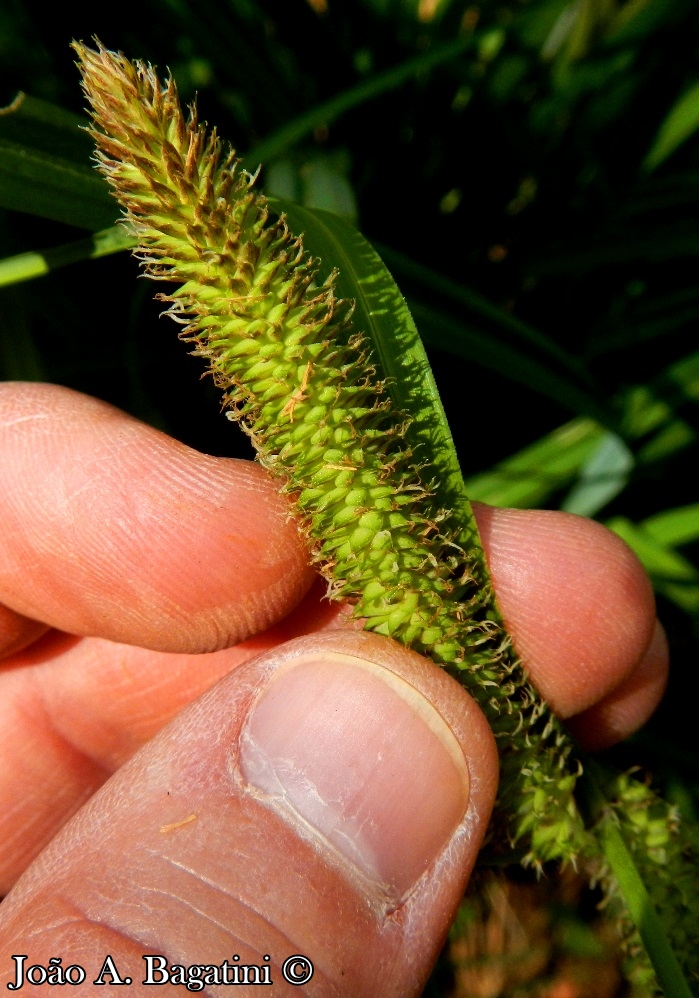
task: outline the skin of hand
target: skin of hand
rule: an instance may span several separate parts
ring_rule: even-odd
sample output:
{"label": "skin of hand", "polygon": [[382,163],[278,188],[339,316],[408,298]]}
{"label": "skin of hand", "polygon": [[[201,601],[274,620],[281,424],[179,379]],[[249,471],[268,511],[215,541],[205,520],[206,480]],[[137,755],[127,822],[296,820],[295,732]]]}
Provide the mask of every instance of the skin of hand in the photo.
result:
{"label": "skin of hand", "polygon": [[[91,993],[108,953],[132,994],[150,993],[143,954],[162,954],[170,967],[239,963],[267,967],[277,994],[296,993],[283,977],[284,959],[302,953],[315,966],[305,994],[347,996],[420,994],[477,857],[497,788],[497,760],[493,739],[480,712],[466,692],[443,671],[388,639],[362,633],[343,610],[324,601],[297,530],[275,485],[256,464],[201,455],[101,402],[57,386],[9,383],[0,386],[0,893],[11,892],[0,906],[0,986],[17,981],[17,954],[27,954],[26,967],[58,958],[87,972],[76,993]],[[663,693],[668,652],[648,581],[631,551],[600,525],[567,514],[477,507],[476,513],[501,609],[533,681],[586,747],[598,749],[628,735],[649,716]],[[46,989],[25,980],[24,994]]]}

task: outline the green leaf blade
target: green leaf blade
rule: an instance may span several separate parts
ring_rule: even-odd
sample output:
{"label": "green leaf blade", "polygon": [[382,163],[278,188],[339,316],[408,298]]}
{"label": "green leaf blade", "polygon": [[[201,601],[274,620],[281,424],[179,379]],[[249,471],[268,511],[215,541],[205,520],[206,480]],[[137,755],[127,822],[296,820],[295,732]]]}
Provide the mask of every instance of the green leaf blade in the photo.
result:
{"label": "green leaf blade", "polygon": [[88,165],[80,166],[51,154],[6,141],[0,141],[0,206],[90,230],[102,229],[114,223],[117,213],[104,182]]}
{"label": "green leaf blade", "polygon": [[643,162],[643,169],[649,173],[653,171],[663,162],[682,144],[699,129],[699,82],[696,82],[680,97],[671,109],[661,125],[653,143]]}
{"label": "green leaf blade", "polygon": [[105,182],[90,166],[91,141],[81,127],[81,118],[57,106],[21,94],[7,107],[0,110],[0,207],[23,212],[89,230],[99,230],[113,224],[118,214]]}
{"label": "green leaf blade", "polygon": [[48,249],[43,252],[28,252],[0,260],[0,287],[12,285],[40,277],[55,269],[84,260],[98,258],[133,248],[137,245],[137,240],[125,225],[117,225],[96,233],[89,237]]}
{"label": "green leaf blade", "polygon": [[514,454],[487,471],[466,478],[465,487],[471,499],[499,506],[530,508],[544,504],[552,494],[571,484],[576,476],[595,452],[605,435],[605,430],[592,419],[578,418],[562,426]]}

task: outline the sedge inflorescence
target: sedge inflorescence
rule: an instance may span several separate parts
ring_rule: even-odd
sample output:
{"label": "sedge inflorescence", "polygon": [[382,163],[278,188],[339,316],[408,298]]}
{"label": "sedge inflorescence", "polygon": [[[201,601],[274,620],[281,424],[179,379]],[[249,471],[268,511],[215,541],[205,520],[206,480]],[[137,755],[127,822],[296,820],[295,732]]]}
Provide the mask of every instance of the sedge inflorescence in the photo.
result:
{"label": "sedge inflorescence", "polygon": [[139,243],[138,254],[151,278],[180,284],[173,292],[159,296],[199,355],[206,358],[231,414],[251,437],[261,463],[280,479],[308,539],[314,561],[329,583],[329,596],[351,602],[368,629],[393,637],[463,676],[483,706],[503,747],[503,796],[508,797],[506,838],[525,843],[531,863],[573,857],[581,847],[582,825],[571,797],[575,778],[569,766],[569,744],[552,715],[530,687],[496,613],[480,547],[468,552],[455,543],[456,528],[447,512],[435,508],[406,436],[408,417],[393,408],[362,333],[352,328],[352,304],[336,298],[333,279],[316,284],[316,265],[281,217],[275,216],[231,150],[198,123],[194,108],[185,118],[172,78],[163,85],[150,67],[106,50],[77,46],[92,110],[99,167],[107,178]]}
{"label": "sedge inflorescence", "polygon": [[[139,245],[138,254],[149,277],[178,285],[161,296],[169,315],[183,326],[182,335],[208,363],[231,415],[250,436],[262,464],[279,480],[309,542],[313,560],[328,581],[330,597],[349,601],[367,629],[395,638],[451,670],[478,700],[498,738],[501,756],[501,788],[493,836],[495,847],[517,845],[522,862],[540,867],[549,860],[568,861],[595,854],[595,837],[585,829],[573,795],[579,770],[572,743],[528,681],[499,617],[475,528],[473,546],[456,543],[463,536],[451,513],[437,507],[425,469],[419,469],[411,448],[408,416],[395,410],[362,331],[353,328],[352,305],[336,296],[333,277],[318,283],[317,266],[281,217],[275,214],[231,149],[198,122],[195,108],[184,114],[172,78],[162,84],[151,67],[104,49],[75,44],[92,113],[98,165],[109,182]],[[656,853],[657,866],[674,867],[679,884],[682,845],[674,839],[666,808],[643,783],[628,781],[613,788],[623,817],[625,796],[662,811],[654,827],[664,826],[667,840]],[[647,829],[635,818],[629,826],[642,848]]]}

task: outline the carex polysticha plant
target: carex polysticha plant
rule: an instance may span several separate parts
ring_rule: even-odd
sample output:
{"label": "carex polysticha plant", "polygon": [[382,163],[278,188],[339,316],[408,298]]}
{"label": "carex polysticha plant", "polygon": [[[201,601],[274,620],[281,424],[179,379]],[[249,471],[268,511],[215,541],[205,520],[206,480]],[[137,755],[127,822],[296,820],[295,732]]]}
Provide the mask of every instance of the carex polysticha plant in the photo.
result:
{"label": "carex polysticha plant", "polygon": [[[352,303],[337,297],[334,274],[321,283],[317,264],[260,192],[231,149],[198,123],[194,106],[185,117],[172,78],[161,84],[152,68],[103,49],[75,44],[92,113],[98,161],[139,244],[138,255],[149,277],[180,286],[158,298],[168,304],[167,313],[184,327],[181,334],[209,364],[229,412],[250,437],[263,466],[278,479],[309,542],[312,558],[328,583],[328,596],[351,603],[367,629],[395,638],[448,668],[480,703],[499,741],[502,783],[489,848],[498,851],[514,846],[521,861],[539,868],[549,861],[596,860],[598,873],[610,880],[594,834],[586,829],[573,793],[582,767],[572,742],[528,681],[498,612],[474,522],[441,507],[410,431],[410,414],[397,410],[361,329],[354,329]],[[644,783],[621,778],[608,784],[606,818],[624,823],[639,863],[662,870],[657,893],[666,901],[666,932],[699,925],[699,908],[674,814]],[[677,947],[686,968],[696,971],[699,961],[691,945]]]}

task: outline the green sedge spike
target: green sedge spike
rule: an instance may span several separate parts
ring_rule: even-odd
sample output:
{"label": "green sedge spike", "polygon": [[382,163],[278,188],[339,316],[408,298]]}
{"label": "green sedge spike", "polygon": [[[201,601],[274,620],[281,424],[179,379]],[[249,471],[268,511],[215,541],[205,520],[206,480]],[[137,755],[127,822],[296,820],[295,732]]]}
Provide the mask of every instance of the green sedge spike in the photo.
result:
{"label": "green sedge spike", "polygon": [[[632,774],[607,771],[595,762],[588,762],[589,782],[585,789],[598,795],[596,836],[601,845],[605,860],[597,865],[597,874],[605,890],[609,912],[618,922],[627,956],[625,969],[630,982],[638,987],[642,994],[665,994],[667,998],[688,998],[699,992],[699,951],[696,945],[699,927],[699,828],[692,822],[681,820],[678,809],[661,798],[647,782],[636,779]],[[642,891],[624,883],[625,873],[618,865],[619,845],[608,848],[610,830],[630,856],[632,873],[643,885]],[[662,991],[653,968],[663,968]]]}
{"label": "green sedge spike", "polygon": [[437,508],[414,460],[408,440],[408,417],[395,411],[370,358],[366,339],[351,327],[351,304],[337,299],[332,278],[320,286],[315,283],[316,266],[282,219],[274,216],[231,150],[198,124],[194,108],[185,120],[172,78],[163,87],[151,68],[99,47],[94,51],[76,44],[93,118],[98,161],[139,241],[139,256],[150,277],[182,284],[173,294],[159,296],[199,355],[207,359],[232,415],[249,435],[265,468],[281,479],[310,544],[313,560],[329,583],[329,596],[351,602],[368,629],[390,636],[452,668],[479,699],[502,745],[503,771],[500,813],[510,815],[503,837],[524,843],[529,863],[576,858],[586,837],[572,795],[575,778],[568,765],[570,742],[527,681],[496,614],[479,547],[467,552],[455,543],[459,525]]}
{"label": "green sedge spike", "polygon": [[[265,468],[278,477],[308,539],[313,560],[328,582],[330,598],[348,600],[366,628],[395,638],[448,668],[478,700],[498,738],[501,756],[501,785],[493,836],[496,846],[516,845],[523,862],[540,868],[544,863],[588,857],[605,876],[596,837],[586,830],[573,794],[580,768],[570,739],[527,680],[498,614],[474,523],[464,525],[439,506],[410,446],[409,417],[395,410],[362,333],[352,328],[352,304],[337,298],[333,277],[318,285],[316,266],[281,217],[276,216],[228,147],[198,124],[194,107],[185,119],[172,78],[162,85],[151,68],[104,49],[75,45],[92,113],[98,165],[112,186],[128,225],[140,241],[138,254],[149,277],[181,285],[170,294],[158,295],[198,355],[206,358],[232,416],[248,433]],[[619,814],[640,786],[668,831],[657,867],[680,879],[685,843],[673,827],[671,809],[634,780],[619,791]],[[625,822],[641,853],[647,844],[647,829],[636,819]],[[475,540],[466,550],[456,541],[470,534]],[[690,953],[684,963],[696,971],[698,956]],[[690,905],[683,909],[697,925],[699,916]]]}

